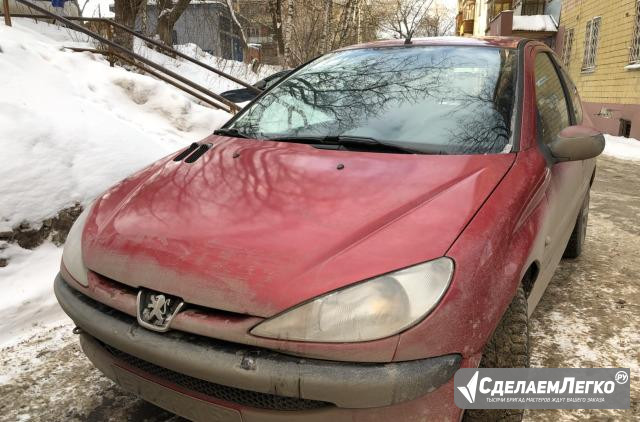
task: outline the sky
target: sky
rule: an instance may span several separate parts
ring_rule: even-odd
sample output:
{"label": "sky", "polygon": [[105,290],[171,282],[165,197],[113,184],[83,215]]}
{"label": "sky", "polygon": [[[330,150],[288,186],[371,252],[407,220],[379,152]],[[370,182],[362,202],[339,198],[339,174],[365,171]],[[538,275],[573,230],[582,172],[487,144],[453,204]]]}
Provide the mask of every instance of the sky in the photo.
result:
{"label": "sky", "polygon": [[457,0],[438,0],[439,2],[443,4],[449,8],[454,9],[454,10],[457,9]]}

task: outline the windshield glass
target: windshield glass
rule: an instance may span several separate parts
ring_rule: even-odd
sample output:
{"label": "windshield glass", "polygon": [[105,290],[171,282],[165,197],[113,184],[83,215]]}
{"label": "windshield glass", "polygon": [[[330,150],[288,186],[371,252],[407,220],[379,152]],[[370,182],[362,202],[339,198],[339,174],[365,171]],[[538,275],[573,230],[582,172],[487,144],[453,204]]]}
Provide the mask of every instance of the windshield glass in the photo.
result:
{"label": "windshield glass", "polygon": [[357,49],[331,53],[316,60],[292,74],[243,111],[228,127],[248,137],[262,139],[308,137],[333,137],[342,136],[365,137],[427,153],[476,154],[508,152],[511,147],[511,123],[515,94],[516,50],[482,47],[440,46],[403,47]]}

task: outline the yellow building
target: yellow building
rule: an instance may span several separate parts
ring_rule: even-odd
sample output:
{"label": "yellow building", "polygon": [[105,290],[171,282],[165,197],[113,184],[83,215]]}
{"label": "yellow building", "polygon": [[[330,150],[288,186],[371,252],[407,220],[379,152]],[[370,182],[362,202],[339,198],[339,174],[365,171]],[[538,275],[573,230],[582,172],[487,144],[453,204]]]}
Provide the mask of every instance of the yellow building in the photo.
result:
{"label": "yellow building", "polygon": [[564,0],[562,5],[558,38],[561,44],[558,49],[564,63],[577,86],[585,107],[585,113],[589,114],[598,129],[614,135],[630,136],[640,140],[640,0]]}

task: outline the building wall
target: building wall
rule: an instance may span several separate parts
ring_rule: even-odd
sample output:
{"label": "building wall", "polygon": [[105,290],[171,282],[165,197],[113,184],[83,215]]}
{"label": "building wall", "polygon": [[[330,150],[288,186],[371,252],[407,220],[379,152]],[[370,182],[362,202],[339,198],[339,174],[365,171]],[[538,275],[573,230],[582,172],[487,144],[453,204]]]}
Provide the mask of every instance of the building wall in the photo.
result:
{"label": "building wall", "polygon": [[[636,0],[564,0],[562,7],[560,22],[564,35],[570,27],[574,29],[574,41],[568,70],[578,89],[585,106],[585,112],[589,113],[598,129],[617,136],[621,118],[632,121],[631,136],[640,140],[640,69],[633,70],[625,69],[629,62],[629,50],[634,32]],[[592,71],[581,70],[584,55],[585,31],[587,21],[598,16],[602,17],[596,60],[596,68]]]}
{"label": "building wall", "polygon": [[[199,3],[193,2],[187,7],[174,26],[174,44],[179,45],[191,43],[195,44],[203,50],[219,57],[242,61],[244,56],[241,40],[230,19],[225,5],[218,3]],[[147,34],[154,34],[157,23],[158,12],[155,4],[149,3],[147,7]],[[135,29],[140,32],[142,28],[141,17],[137,17]]]}
{"label": "building wall", "polygon": [[487,12],[488,14],[487,1],[485,0],[477,0],[475,7],[474,29],[473,36],[485,36],[486,31],[487,27]]}
{"label": "building wall", "polygon": [[[194,43],[204,50],[218,56],[222,56],[220,37],[219,7],[215,4],[190,4],[179,18],[174,26],[175,35],[174,44],[181,44]],[[149,33],[154,33],[157,22],[158,11],[155,4],[149,4],[147,11],[147,24]],[[136,29],[141,30],[141,19],[137,18]]]}

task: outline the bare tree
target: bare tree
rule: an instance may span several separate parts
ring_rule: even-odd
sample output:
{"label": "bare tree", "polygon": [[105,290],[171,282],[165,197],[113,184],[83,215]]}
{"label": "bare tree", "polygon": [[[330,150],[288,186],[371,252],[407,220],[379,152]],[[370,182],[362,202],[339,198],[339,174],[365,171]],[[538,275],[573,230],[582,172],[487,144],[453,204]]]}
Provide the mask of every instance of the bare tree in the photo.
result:
{"label": "bare tree", "polygon": [[419,34],[424,25],[425,21],[429,14],[430,9],[434,0],[390,0],[382,3],[386,3],[382,6],[387,8],[388,12],[382,23],[382,29],[387,32],[390,32],[394,38],[405,39],[405,43],[410,43],[414,35]]}
{"label": "bare tree", "polygon": [[227,7],[229,11],[231,19],[233,23],[237,28],[240,35],[241,41],[245,50],[249,49],[248,48],[247,38],[243,28],[237,18],[233,7],[232,0],[226,0]]}
{"label": "bare tree", "polygon": [[[140,3],[146,3],[146,0],[115,0],[114,3],[115,21],[129,28],[134,28],[136,18],[140,9]],[[114,41],[126,47],[131,49],[133,44],[133,40],[131,35],[123,31],[116,31],[114,35]]]}
{"label": "bare tree", "polygon": [[274,31],[275,37],[277,44],[277,50],[278,56],[284,55],[284,42],[282,24],[282,7],[281,0],[269,0],[269,12],[271,15],[273,31]]}
{"label": "bare tree", "polygon": [[158,0],[158,16],[156,28],[156,33],[164,44],[171,47],[173,43],[173,31],[174,25],[189,5],[190,0],[177,0],[174,4],[173,0]]}
{"label": "bare tree", "polygon": [[324,0],[323,9],[323,23],[322,34],[320,42],[320,53],[326,53],[331,48],[328,44],[329,36],[332,26],[333,0]]}
{"label": "bare tree", "polygon": [[294,8],[294,0],[287,0],[287,9],[284,30],[285,47],[284,56],[284,62],[285,66],[289,66],[293,63],[292,56],[292,51],[291,47],[292,41],[292,31]]}
{"label": "bare tree", "polygon": [[433,37],[447,35],[453,35],[453,32],[455,24],[455,11],[440,3],[435,3],[431,9],[423,20],[422,26],[420,29],[421,34],[429,37]]}

